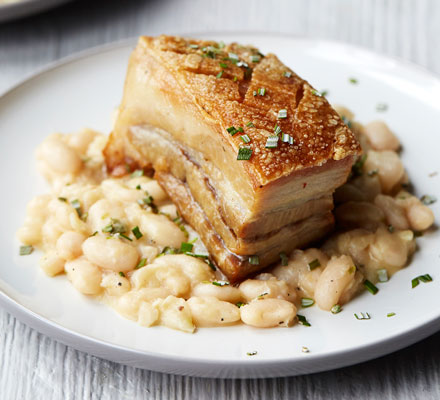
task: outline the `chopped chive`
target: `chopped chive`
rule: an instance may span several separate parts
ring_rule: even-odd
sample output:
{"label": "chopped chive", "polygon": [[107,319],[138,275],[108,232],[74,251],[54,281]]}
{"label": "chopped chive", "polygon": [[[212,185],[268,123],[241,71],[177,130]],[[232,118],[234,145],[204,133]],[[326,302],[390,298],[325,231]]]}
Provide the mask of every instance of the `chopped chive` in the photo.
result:
{"label": "chopped chive", "polygon": [[265,292],[257,296],[258,301],[259,300],[262,300],[264,297],[265,296],[269,294],[268,292]]}
{"label": "chopped chive", "polygon": [[19,254],[20,256],[29,255],[33,252],[34,249],[32,245],[21,245],[19,249]]}
{"label": "chopped chive", "polygon": [[387,317],[392,317],[396,315],[396,313],[394,312],[389,312],[391,313],[387,313]]}
{"label": "chopped chive", "polygon": [[125,277],[125,276],[124,272],[120,271],[119,274],[121,277]]}
{"label": "chopped chive", "polygon": [[322,92],[321,90],[321,95],[325,97],[326,96],[327,96],[329,92],[327,91],[329,90],[323,90]]}
{"label": "chopped chive", "polygon": [[288,257],[286,253],[285,252],[281,252],[279,255],[281,259],[281,265],[283,266],[287,266],[288,264]]}
{"label": "chopped chive", "polygon": [[200,47],[196,44],[189,44],[189,47],[193,49],[197,49]]}
{"label": "chopped chive", "polygon": [[358,176],[362,175],[363,167],[365,163],[367,158],[367,154],[364,153],[353,165],[352,167],[352,171],[351,171],[353,176]]}
{"label": "chopped chive", "polygon": [[228,65],[224,63],[222,63],[220,62],[219,64],[221,68],[228,68]]}
{"label": "chopped chive", "polygon": [[248,144],[246,143],[250,143],[251,140],[247,134],[245,135],[240,136],[241,140],[245,143]]}
{"label": "chopped chive", "polygon": [[63,202],[67,202],[67,199],[64,197],[58,197],[58,200]]}
{"label": "chopped chive", "polygon": [[143,235],[140,231],[139,227],[137,226],[132,229],[132,233],[133,233],[137,240],[139,240]]}
{"label": "chopped chive", "polygon": [[316,268],[321,266],[320,261],[318,259],[314,259],[314,260],[308,263],[309,269],[311,271],[315,269]]}
{"label": "chopped chive", "polygon": [[88,212],[87,212],[83,214],[82,214],[80,218],[82,221],[87,222],[88,214]]}
{"label": "chopped chive", "polygon": [[243,133],[244,131],[243,126],[242,128],[241,126],[237,128],[237,131]]}
{"label": "chopped chive", "polygon": [[278,147],[278,143],[279,137],[274,135],[275,136],[269,136],[267,139],[265,146],[265,148],[276,148]]}
{"label": "chopped chive", "polygon": [[145,266],[147,261],[146,258],[142,258],[136,266],[135,269],[137,269],[141,268]]}
{"label": "chopped chive", "polygon": [[219,72],[216,76],[217,79],[221,78],[223,74],[223,70]]}
{"label": "chopped chive", "polygon": [[370,314],[366,312],[366,313],[361,312],[359,317],[355,312],[354,315],[357,318],[355,319],[362,320],[367,320],[371,319],[371,318]]}
{"label": "chopped chive", "polygon": [[350,79],[349,77],[349,83],[353,84],[357,84],[358,82],[359,81],[355,78],[351,77]]}
{"label": "chopped chive", "polygon": [[424,274],[426,275],[421,275],[413,279],[412,278],[411,284],[412,282],[412,288],[414,288],[419,285],[419,283],[420,281],[424,283],[430,282],[433,280],[431,276],[428,274]]}
{"label": "chopped chive", "polygon": [[292,145],[295,143],[295,139],[291,136],[289,138],[289,144]]}
{"label": "chopped chive", "polygon": [[244,147],[240,147],[237,156],[237,160],[248,160],[251,158],[252,154],[252,150],[250,147],[242,146]]}
{"label": "chopped chive", "polygon": [[434,196],[428,195],[423,195],[420,199],[424,205],[430,205],[436,202],[437,200],[438,199]]}
{"label": "chopped chive", "polygon": [[251,62],[256,63],[258,63],[260,61],[261,57],[258,55],[252,55],[251,58]]}
{"label": "chopped chive", "polygon": [[336,314],[342,311],[342,307],[338,304],[336,304],[331,308],[331,312],[334,314]]}
{"label": "chopped chive", "polygon": [[314,95],[319,97],[323,97],[322,96],[321,92],[318,91],[314,89],[310,92]]}
{"label": "chopped chive", "polygon": [[186,242],[182,242],[181,245],[180,250],[182,253],[191,252],[192,252],[193,248],[193,244],[191,243]]}
{"label": "chopped chive", "polygon": [[314,305],[315,301],[313,299],[309,298],[302,298],[301,301],[301,306],[304,308],[306,308]]}
{"label": "chopped chive", "polygon": [[285,71],[287,72],[284,72],[284,77],[290,78],[292,75],[293,74],[289,71]]}
{"label": "chopped chive", "polygon": [[98,231],[96,231],[91,235],[89,236],[91,237],[96,236],[98,233]]}
{"label": "chopped chive", "polygon": [[237,305],[236,306],[239,308],[240,308],[246,304],[247,303],[239,302],[235,304]]}
{"label": "chopped chive", "polygon": [[376,111],[380,112],[384,112],[388,110],[388,105],[384,103],[378,103],[376,106]]}
{"label": "chopped chive", "polygon": [[281,133],[282,133],[282,131],[279,125],[277,123],[274,128],[274,134],[277,135]]}
{"label": "chopped chive", "polygon": [[139,183],[136,187],[137,190],[141,190],[141,186]]}
{"label": "chopped chive", "polygon": [[368,280],[365,280],[363,283],[363,284],[368,291],[374,295],[380,290],[373,284],[373,283]]}
{"label": "chopped chive", "polygon": [[390,225],[387,226],[387,230],[391,233],[393,233],[395,230],[394,226],[390,224]]}
{"label": "chopped chive", "polygon": [[257,92],[255,89],[253,92],[253,93],[254,98],[257,94]]}
{"label": "chopped chive", "polygon": [[109,224],[102,229],[102,232],[106,233],[115,234],[117,233],[122,234],[126,232],[126,229],[124,225],[117,219],[111,218],[111,220]]}
{"label": "chopped chive", "polygon": [[257,351],[251,351],[253,352],[249,352],[245,353],[248,355],[246,356],[252,356],[257,355]]}
{"label": "chopped chive", "polygon": [[238,61],[239,59],[238,55],[234,53],[230,53],[232,52],[228,53],[229,58],[230,60],[234,60]]}
{"label": "chopped chive", "polygon": [[202,254],[198,254],[187,251],[187,252],[184,253],[184,254],[192,257],[199,258],[206,260],[210,258],[208,257],[210,256]]}
{"label": "chopped chive", "polygon": [[237,64],[238,67],[243,67],[248,68],[248,64],[246,62],[242,61],[238,61]]}
{"label": "chopped chive", "polygon": [[258,95],[263,96],[266,94],[266,89],[264,88],[261,88],[257,89],[257,91]]}
{"label": "chopped chive", "polygon": [[118,233],[119,236],[127,240],[132,241],[133,241],[131,238],[126,235],[122,233]]}
{"label": "chopped chive", "polygon": [[283,119],[287,118],[287,109],[282,109],[278,111],[278,115],[277,118],[279,119]]}
{"label": "chopped chive", "polygon": [[222,41],[221,40],[218,44],[218,48],[221,49],[223,49],[225,47],[225,43]]}
{"label": "chopped chive", "polygon": [[174,254],[178,254],[178,250],[175,249],[171,247],[167,246],[165,246],[159,255],[156,256],[159,257],[160,257],[164,255]]}
{"label": "chopped chive", "polygon": [[257,255],[251,255],[253,256],[249,256],[248,262],[250,263],[248,264],[255,265],[259,265],[260,261],[259,260],[259,256]]}
{"label": "chopped chive", "polygon": [[248,127],[255,127],[254,124],[250,121],[245,125]]}
{"label": "chopped chive", "polygon": [[385,269],[380,269],[376,271],[378,272],[377,273],[379,282],[387,282],[389,280],[387,270]]}
{"label": "chopped chive", "polygon": [[234,126],[230,126],[232,127],[227,128],[227,132],[231,134],[231,136],[234,136],[238,131]]}
{"label": "chopped chive", "polygon": [[307,320],[305,316],[297,314],[298,320],[298,322],[302,325],[309,327],[312,325],[307,321]]}
{"label": "chopped chive", "polygon": [[411,282],[412,284],[412,288],[414,288],[419,285],[419,280],[418,278],[414,278],[414,280],[413,278]]}
{"label": "chopped chive", "polygon": [[352,125],[351,121],[344,116],[341,117],[341,118],[343,122],[347,125],[347,127],[351,129]]}
{"label": "chopped chive", "polygon": [[129,175],[132,177],[130,178],[140,177],[144,175],[144,171],[142,169],[138,169],[131,173],[133,174]]}
{"label": "chopped chive", "polygon": [[213,285],[221,287],[229,285],[229,282],[223,281],[213,281],[211,282],[212,284]]}

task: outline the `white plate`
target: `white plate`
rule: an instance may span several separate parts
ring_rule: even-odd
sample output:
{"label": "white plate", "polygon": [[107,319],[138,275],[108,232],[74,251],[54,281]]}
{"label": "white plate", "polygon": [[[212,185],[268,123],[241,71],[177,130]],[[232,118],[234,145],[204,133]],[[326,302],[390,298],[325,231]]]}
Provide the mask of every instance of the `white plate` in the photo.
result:
{"label": "white plate", "polygon": [[19,18],[32,15],[55,7],[72,0],[18,0],[10,3],[0,4],[0,22],[4,22],[13,20]]}
{"label": "white plate", "polygon": [[[37,265],[39,254],[23,257],[18,256],[18,244],[13,235],[22,222],[26,203],[32,196],[45,190],[45,186],[34,170],[33,150],[46,135],[54,131],[73,132],[85,125],[108,133],[111,113],[120,100],[128,56],[134,44],[126,45],[107,47],[60,63],[22,83],[0,98],[0,177],[3,189],[0,198],[2,228],[0,232],[0,301],[7,310],[38,330],[79,350],[122,363],[158,371],[208,377],[268,377],[309,373],[353,364],[389,353],[422,339],[440,328],[440,310],[438,306],[438,295],[440,287],[439,260],[439,231],[418,239],[420,248],[409,267],[399,272],[387,283],[379,285],[380,290],[376,297],[367,292],[348,304],[340,314],[333,315],[312,307],[301,312],[311,321],[312,327],[296,326],[291,328],[262,330],[244,326],[200,330],[192,335],[160,327],[143,328],[121,317],[105,306],[78,293],[63,276],[47,278]],[[440,142],[437,130],[440,125],[440,80],[419,68],[340,43],[267,35],[224,34],[203,36],[255,44],[264,52],[274,51],[288,65],[320,89],[328,89],[330,102],[348,105],[362,122],[384,118],[401,139],[404,147],[403,158],[418,194],[428,193],[440,197],[439,175],[431,178],[427,175],[440,169],[438,158]],[[411,290],[411,278],[429,272],[435,280]],[[358,322],[352,315],[357,312],[370,312],[372,319]],[[384,113],[377,113],[376,103],[388,103],[389,109]],[[350,76],[358,79],[358,85],[348,83]],[[432,207],[440,216],[439,202]],[[311,353],[301,353],[302,346],[308,347]],[[396,316],[387,319],[388,312],[395,312]],[[254,357],[246,354],[253,351],[259,352]]]}

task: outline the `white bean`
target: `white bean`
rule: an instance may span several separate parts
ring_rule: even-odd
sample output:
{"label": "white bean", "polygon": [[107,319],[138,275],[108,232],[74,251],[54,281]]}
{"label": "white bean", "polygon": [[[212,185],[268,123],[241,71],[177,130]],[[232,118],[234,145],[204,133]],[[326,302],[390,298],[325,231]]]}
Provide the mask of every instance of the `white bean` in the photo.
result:
{"label": "white bean", "polygon": [[338,304],[340,298],[344,291],[354,278],[355,276],[356,268],[351,257],[344,255],[337,257],[332,257],[324,270],[319,277],[315,290],[315,300],[317,304],[321,309],[329,311],[335,304]]}
{"label": "white bean", "polygon": [[92,130],[86,128],[75,134],[69,135],[67,137],[69,146],[77,151],[82,154],[86,153],[88,145],[96,138],[96,136],[100,135],[99,133]]}
{"label": "white bean", "polygon": [[409,225],[405,214],[405,210],[390,196],[379,194],[374,200],[374,204],[378,206],[384,213],[386,217],[387,223],[395,228],[400,230],[404,230],[408,229]]}
{"label": "white bean", "polygon": [[399,140],[389,128],[385,122],[381,121],[373,121],[364,126],[364,133],[368,138],[371,145],[374,150],[390,150],[397,151],[400,146]]}
{"label": "white bean", "polygon": [[381,209],[375,205],[367,202],[351,202],[344,203],[337,207],[334,212],[337,222],[342,228],[363,228],[371,230],[377,229],[385,219],[385,215]]}
{"label": "white bean", "polygon": [[82,244],[85,240],[86,236],[80,233],[73,231],[67,231],[62,234],[58,239],[56,244],[56,248],[59,256],[66,260],[70,260],[74,259],[78,257],[82,254]]}
{"label": "white bean", "polygon": [[81,257],[72,261],[68,261],[65,265],[65,270],[67,274],[68,279],[72,282],[73,286],[79,291],[84,294],[96,294],[100,293],[102,289],[101,286],[102,274],[99,268],[86,259]]}
{"label": "white bean", "polygon": [[155,303],[159,305],[160,313],[160,324],[166,326],[170,328],[179,330],[190,333],[194,332],[195,328],[194,324],[193,324],[191,312],[189,307],[184,299],[178,298],[173,296],[169,296],[164,300],[159,300]]}
{"label": "white bean", "polygon": [[404,168],[402,162],[396,152],[387,150],[383,151],[377,151],[372,150],[368,151],[366,160],[363,169],[364,171],[368,172],[377,170],[379,179],[384,193],[390,193],[395,186],[400,182],[404,174]]}
{"label": "white bean", "polygon": [[87,259],[104,269],[109,269],[115,271],[127,272],[133,270],[137,264],[139,259],[139,255],[135,247],[123,242],[117,238],[108,238],[101,235],[97,235],[88,238],[82,245],[82,249]]}
{"label": "white bean", "polygon": [[72,174],[78,173],[81,169],[83,164],[81,159],[74,149],[69,146],[60,139],[54,137],[44,141],[38,150],[40,156],[54,172],[61,174],[74,173]]}
{"label": "white bean", "polygon": [[291,303],[285,300],[268,298],[268,299],[255,300],[248,304],[241,307],[240,310],[241,319],[245,324],[260,328],[279,327],[291,326],[296,315],[296,307]]}
{"label": "white bean", "polygon": [[290,294],[291,291],[285,281],[276,279],[277,278],[272,278],[268,280],[262,280],[248,279],[241,283],[239,287],[241,293],[243,298],[248,302],[260,297],[269,298],[276,298],[291,301],[295,301],[295,296]]}
{"label": "white bean", "polygon": [[148,302],[143,301],[140,305],[138,313],[138,322],[141,326],[148,327],[152,326],[153,325],[158,321],[159,317],[159,313],[158,304],[154,305]]}
{"label": "white bean", "polygon": [[215,297],[191,297],[187,302],[190,308],[193,320],[196,326],[217,326],[228,325],[240,320],[240,312],[238,307],[228,302],[219,300]]}
{"label": "white bean", "polygon": [[241,293],[239,289],[230,285],[219,286],[213,285],[211,282],[207,281],[195,285],[192,291],[192,296],[203,297],[214,297],[220,300],[229,302],[234,304],[241,301]]}
{"label": "white bean", "polygon": [[40,260],[40,266],[46,274],[50,276],[54,276],[63,272],[64,272],[64,267],[65,261],[54,251],[47,251],[44,255]]}
{"label": "white bean", "polygon": [[166,216],[147,213],[141,217],[139,225],[140,229],[153,244],[160,246],[167,246],[179,249],[182,242],[186,241],[186,236],[175,223],[169,220]]}
{"label": "white bean", "polygon": [[418,204],[416,203],[407,208],[407,216],[410,223],[412,229],[418,231],[422,231],[428,229],[434,222],[434,214],[432,210],[424,204],[420,203]]}
{"label": "white bean", "polygon": [[131,285],[128,279],[119,275],[118,273],[114,272],[109,272],[104,274],[101,282],[101,286],[106,289],[106,293],[112,296],[120,296],[127,292],[131,289]]}

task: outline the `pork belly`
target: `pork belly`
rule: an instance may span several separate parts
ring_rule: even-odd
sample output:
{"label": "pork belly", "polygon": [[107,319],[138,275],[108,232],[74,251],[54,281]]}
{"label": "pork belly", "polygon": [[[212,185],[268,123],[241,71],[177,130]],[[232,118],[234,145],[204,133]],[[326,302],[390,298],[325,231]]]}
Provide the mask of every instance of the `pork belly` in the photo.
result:
{"label": "pork belly", "polygon": [[108,168],[116,175],[129,168],[153,168],[159,182],[169,194],[186,220],[196,229],[218,265],[229,278],[236,280],[277,260],[280,252],[287,252],[321,238],[332,226],[333,191],[347,179],[354,158],[360,151],[358,142],[324,97],[271,54],[264,56],[255,48],[232,44],[224,46],[218,43],[163,36],[157,38],[141,37],[130,59],[123,97],[115,127],[105,153]]}

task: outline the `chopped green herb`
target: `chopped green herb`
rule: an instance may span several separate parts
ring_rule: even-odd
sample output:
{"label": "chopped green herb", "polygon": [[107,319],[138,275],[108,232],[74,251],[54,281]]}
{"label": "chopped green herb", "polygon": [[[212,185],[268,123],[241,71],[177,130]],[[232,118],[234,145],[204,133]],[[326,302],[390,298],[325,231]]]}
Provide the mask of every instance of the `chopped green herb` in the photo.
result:
{"label": "chopped green herb", "polygon": [[287,109],[282,109],[278,111],[278,115],[277,118],[279,119],[283,119],[287,118]]}
{"label": "chopped green herb", "polygon": [[257,91],[258,95],[263,96],[266,94],[266,89],[264,88],[261,88],[257,89]]}
{"label": "chopped green herb", "polygon": [[257,94],[257,92],[255,89],[253,92],[253,93],[254,98]]}
{"label": "chopped green herb", "polygon": [[307,321],[307,320],[305,316],[297,314],[298,320],[298,322],[302,325],[309,327],[312,325]]}
{"label": "chopped green herb", "polygon": [[258,63],[260,61],[261,57],[258,55],[252,55],[251,58],[251,62],[254,63]]}
{"label": "chopped green herb", "polygon": [[331,308],[331,312],[334,314],[336,314],[342,311],[342,307],[338,304],[336,304]]}
{"label": "chopped green herb", "polygon": [[238,61],[239,59],[238,55],[234,53],[230,53],[232,52],[228,53],[229,58],[232,62],[232,60]]}
{"label": "chopped green herb", "polygon": [[117,234],[118,236],[130,241],[133,241],[131,238],[126,235],[122,233],[119,233]]}
{"label": "chopped green herb", "polygon": [[138,241],[141,237],[143,237],[143,235],[140,230],[138,226],[135,226],[132,230],[132,232]]}
{"label": "chopped green herb", "polygon": [[377,273],[379,282],[387,282],[389,280],[387,270],[385,269],[380,269],[376,271],[378,272]]}
{"label": "chopped green herb", "polygon": [[189,44],[189,47],[193,49],[197,49],[200,47],[196,44]]}
{"label": "chopped green herb", "polygon": [[228,68],[228,65],[224,63],[222,63],[220,62],[219,64],[221,68]]}
{"label": "chopped green herb", "polygon": [[356,266],[354,265],[350,267],[347,272],[350,274],[355,273],[356,271]]}
{"label": "chopped green herb", "polygon": [[177,249],[167,246],[165,246],[161,252],[157,257],[163,256],[164,255],[173,254],[177,254],[179,253]]}
{"label": "chopped green herb", "polygon": [[80,218],[82,221],[87,222],[88,214],[88,212],[87,212],[83,214],[82,214]]}
{"label": "chopped green herb", "polygon": [[216,76],[217,79],[218,77],[218,79],[222,77],[223,73],[223,70],[219,72]]}
{"label": "chopped green herb", "polygon": [[384,112],[388,110],[388,105],[384,103],[378,103],[376,106],[376,111],[380,112]]}
{"label": "chopped green herb", "polygon": [[137,269],[141,268],[145,266],[147,261],[146,258],[142,258],[136,266],[135,269]]}
{"label": "chopped green herb", "polygon": [[370,314],[366,312],[366,313],[361,312],[359,317],[355,312],[354,317],[355,315],[356,319],[361,320],[367,320],[371,319],[371,318]]}
{"label": "chopped green herb", "polygon": [[392,317],[396,315],[396,313],[392,312],[391,312],[387,314],[387,317]]}
{"label": "chopped green herb", "polygon": [[182,242],[181,245],[180,249],[181,253],[192,252],[193,248],[193,244],[191,243],[186,242]]}
{"label": "chopped green herb", "polygon": [[237,156],[237,160],[248,160],[251,158],[252,154],[252,150],[250,147],[244,146],[242,147],[240,147]]}
{"label": "chopped green herb", "polygon": [[424,205],[430,205],[436,202],[437,200],[438,199],[434,196],[428,195],[423,195],[420,200],[421,200]]}
{"label": "chopped green herb", "polygon": [[316,268],[321,266],[320,261],[318,259],[314,259],[314,260],[308,263],[309,269],[311,271],[315,269]]}
{"label": "chopped green herb", "polygon": [[257,351],[251,351],[253,352],[249,352],[245,353],[249,356],[252,356],[257,355]]}
{"label": "chopped green herb", "polygon": [[279,255],[281,259],[281,265],[283,266],[287,266],[288,264],[288,259],[289,261],[287,254],[285,252],[281,252]]}
{"label": "chopped green herb", "polygon": [[247,134],[245,135],[240,136],[241,140],[245,143],[246,143],[246,144],[251,142],[251,140]]}
{"label": "chopped green herb", "polygon": [[77,199],[74,200],[70,202],[72,206],[76,211],[79,217],[81,217],[82,214],[81,209],[81,205],[79,200]]}
{"label": "chopped green herb", "polygon": [[67,199],[64,197],[58,197],[58,200],[63,202],[67,202]]}
{"label": "chopped green herb", "polygon": [[268,137],[265,146],[265,148],[276,148],[278,147],[278,143],[279,137],[274,135]]}
{"label": "chopped green herb", "polygon": [[193,252],[185,252],[185,256],[186,255],[197,258],[205,259],[205,260],[209,259],[209,256],[208,255],[192,253]]}
{"label": "chopped green herb", "polygon": [[238,80],[237,76],[234,76],[233,79],[234,83],[235,82]]}
{"label": "chopped green herb", "polygon": [[259,265],[260,261],[259,260],[259,256],[257,255],[251,255],[253,256],[249,256],[248,262],[250,263],[248,264],[255,265]]}
{"label": "chopped green herb", "polygon": [[327,96],[329,92],[327,91],[329,90],[323,90],[322,92],[321,90],[321,95],[325,97],[326,96]]}
{"label": "chopped green herb", "polygon": [[141,190],[141,186],[139,183],[136,187],[137,190]]}
{"label": "chopped green herb", "polygon": [[432,281],[433,280],[431,276],[428,274],[423,274],[425,275],[421,275],[413,279],[412,280],[412,288],[414,288],[419,285],[419,282],[427,283]]}
{"label": "chopped green herb", "polygon": [[125,276],[124,272],[120,271],[119,274],[121,277],[125,277]]}
{"label": "chopped green herb", "polygon": [[239,308],[240,308],[246,304],[247,303],[239,302],[235,304],[237,305],[236,306]]}
{"label": "chopped green herb", "polygon": [[276,135],[280,135],[278,134],[282,133],[282,131],[280,127],[280,125],[279,127],[277,123],[274,128],[274,134]]}
{"label": "chopped green herb", "polygon": [[303,308],[306,308],[314,305],[315,301],[313,299],[309,298],[302,298],[301,300],[301,304]]}
{"label": "chopped green herb", "polygon": [[127,232],[126,231],[126,227],[117,219],[111,218],[110,223],[103,228],[101,232],[113,234],[119,233],[119,234]]}
{"label": "chopped green herb", "polygon": [[243,133],[244,131],[243,126],[242,128],[241,126],[237,128],[237,131]]}
{"label": "chopped green herb", "polygon": [[140,177],[144,175],[144,171],[142,169],[138,169],[131,173],[133,174],[129,175],[132,177],[130,178]]}
{"label": "chopped green herb", "polygon": [[243,67],[248,68],[248,64],[246,62],[242,61],[238,61],[237,64],[238,67]]}
{"label": "chopped green herb", "polygon": [[379,172],[379,170],[378,169],[374,169],[370,171],[368,171],[367,175],[370,177],[377,175]]}
{"label": "chopped green herb", "polygon": [[362,175],[363,167],[365,163],[367,158],[367,154],[363,153],[359,159],[353,164],[352,169],[352,176],[358,176]]}
{"label": "chopped green herb", "polygon": [[34,249],[33,246],[29,245],[21,245],[19,249],[19,254],[20,256],[29,255],[33,252]]}
{"label": "chopped green herb", "polygon": [[221,40],[218,44],[218,48],[221,49],[223,49],[225,47],[225,43],[222,41]]}
{"label": "chopped green herb", "polygon": [[257,298],[258,300],[262,300],[265,296],[269,294],[268,292],[265,292],[257,296]]}
{"label": "chopped green herb", "polygon": [[98,233],[98,231],[96,231],[91,235],[89,236],[91,237],[96,236]]}
{"label": "chopped green herb", "polygon": [[292,75],[293,74],[289,71],[285,71],[287,72],[284,72],[284,77],[290,78]]}
{"label": "chopped green herb", "polygon": [[233,126],[230,127],[226,129],[228,133],[232,136],[233,136],[239,131]]}
{"label": "chopped green herb", "polygon": [[213,285],[221,287],[229,285],[229,282],[223,281],[213,281],[211,282],[212,284]]}
{"label": "chopped green herb", "polygon": [[391,233],[393,233],[395,230],[394,226],[390,224],[390,225],[387,226],[387,230]]}
{"label": "chopped green herb", "polygon": [[358,84],[358,80],[355,78],[351,77],[350,79],[349,77],[349,82],[352,84]]}
{"label": "chopped green herb", "polygon": [[374,295],[380,290],[373,284],[373,283],[368,280],[365,280],[363,283],[363,284],[368,291]]}
{"label": "chopped green herb", "polygon": [[248,127],[255,127],[254,124],[250,121],[245,125]]}
{"label": "chopped green herb", "polygon": [[322,96],[321,92],[318,91],[314,89],[312,91],[313,96],[314,95],[319,97],[323,97]]}
{"label": "chopped green herb", "polygon": [[341,117],[341,118],[344,123],[346,124],[349,129],[353,128],[352,127],[352,124],[350,120],[344,116]]}

